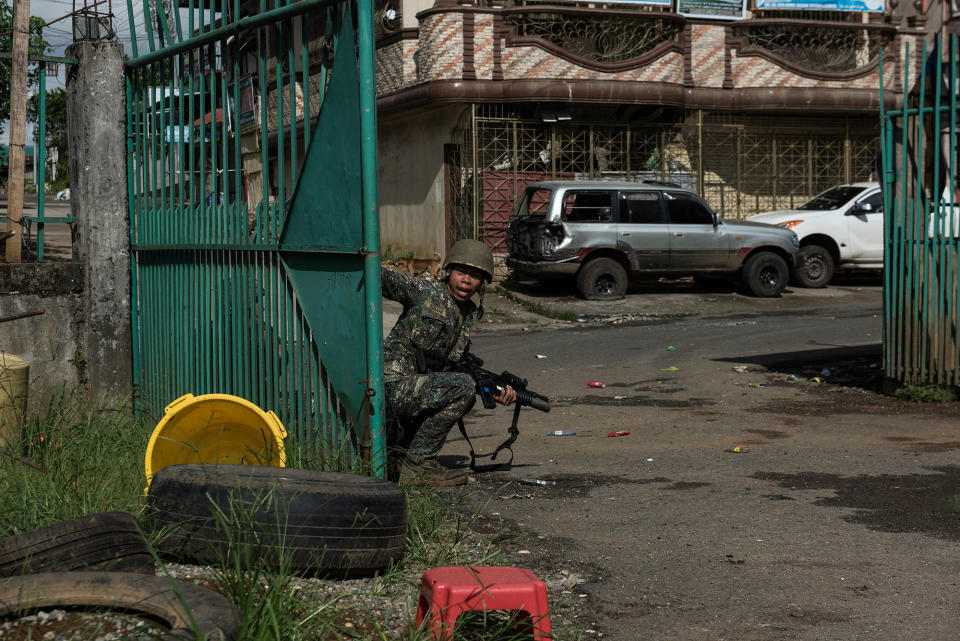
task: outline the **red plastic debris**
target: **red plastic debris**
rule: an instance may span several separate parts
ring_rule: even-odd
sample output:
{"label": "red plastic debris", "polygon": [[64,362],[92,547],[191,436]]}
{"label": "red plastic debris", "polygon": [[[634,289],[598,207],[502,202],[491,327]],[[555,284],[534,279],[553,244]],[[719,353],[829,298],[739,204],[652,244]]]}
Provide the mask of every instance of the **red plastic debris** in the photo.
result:
{"label": "red plastic debris", "polygon": [[598,380],[588,381],[587,386],[593,388],[606,388],[605,384],[601,381]]}
{"label": "red plastic debris", "polygon": [[625,436],[630,434],[630,431],[613,431],[608,433],[608,437],[614,437]]}

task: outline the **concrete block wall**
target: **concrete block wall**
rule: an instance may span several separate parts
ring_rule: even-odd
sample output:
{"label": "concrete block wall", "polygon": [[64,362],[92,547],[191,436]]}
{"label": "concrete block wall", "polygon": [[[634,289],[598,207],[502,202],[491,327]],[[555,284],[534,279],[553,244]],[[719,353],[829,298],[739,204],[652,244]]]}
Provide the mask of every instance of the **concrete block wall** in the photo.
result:
{"label": "concrete block wall", "polygon": [[46,407],[51,399],[60,393],[71,393],[88,381],[88,356],[83,349],[86,326],[83,275],[82,266],[77,262],[55,262],[51,263],[0,263],[0,319],[43,309],[44,313],[14,320],[0,322],[0,352],[15,354],[29,362],[28,414],[34,414]]}

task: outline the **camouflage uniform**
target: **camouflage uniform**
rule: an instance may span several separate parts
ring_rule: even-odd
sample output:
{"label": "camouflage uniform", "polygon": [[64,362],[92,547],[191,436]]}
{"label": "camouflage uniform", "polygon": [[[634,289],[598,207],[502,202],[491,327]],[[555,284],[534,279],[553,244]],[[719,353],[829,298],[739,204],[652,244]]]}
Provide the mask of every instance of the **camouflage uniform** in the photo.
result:
{"label": "camouflage uniform", "polygon": [[472,408],[475,401],[475,383],[468,374],[453,372],[418,372],[416,349],[444,355],[451,360],[458,360],[469,347],[469,334],[478,317],[478,307],[471,301],[467,301],[462,310],[450,293],[445,282],[418,278],[383,268],[381,272],[383,295],[404,305],[403,313],[385,341],[384,350],[384,379],[387,405],[392,415],[416,426],[415,434],[406,449],[407,456],[416,462],[436,457],[453,425]]}

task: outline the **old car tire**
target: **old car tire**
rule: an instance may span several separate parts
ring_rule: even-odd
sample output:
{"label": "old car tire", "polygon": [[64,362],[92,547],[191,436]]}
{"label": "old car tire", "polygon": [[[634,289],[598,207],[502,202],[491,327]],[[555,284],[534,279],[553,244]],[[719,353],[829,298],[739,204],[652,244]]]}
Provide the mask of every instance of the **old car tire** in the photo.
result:
{"label": "old car tire", "polygon": [[223,596],[204,587],[163,577],[117,572],[66,572],[29,575],[0,579],[0,618],[35,609],[72,607],[116,610],[147,615],[160,620],[171,630],[160,635],[158,641],[178,641],[200,639],[207,641],[232,641],[238,637],[240,626],[239,615],[231,603]]}
{"label": "old car tire", "polygon": [[756,254],[747,259],[743,267],[743,281],[754,296],[761,297],[776,297],[785,289],[788,273],[787,263],[779,256],[771,252],[765,251]]}
{"label": "old car tire", "polygon": [[808,245],[801,248],[799,262],[792,272],[791,279],[799,285],[809,288],[821,288],[826,286],[833,277],[835,267],[833,257],[829,250],[819,245]]}
{"label": "old car tire", "polygon": [[[245,546],[268,563],[283,564],[297,571],[334,576],[368,576],[401,559],[405,551],[407,528],[406,496],[396,484],[367,476],[289,468],[238,465],[180,464],[166,467],[153,476],[147,499],[161,537],[157,544],[162,556],[201,563],[216,563],[224,560],[229,546]],[[238,515],[240,519],[217,517],[216,514]]]}
{"label": "old car tire", "polygon": [[587,300],[615,300],[623,298],[626,292],[628,283],[627,273],[623,266],[615,260],[610,258],[595,258],[582,265],[577,273],[576,280],[577,294]]}
{"label": "old car tire", "polygon": [[23,574],[85,570],[104,570],[139,573],[153,575],[155,571],[154,559],[141,532],[139,524],[133,516],[122,512],[108,512],[91,514],[21,534],[0,539],[0,577],[15,576]]}

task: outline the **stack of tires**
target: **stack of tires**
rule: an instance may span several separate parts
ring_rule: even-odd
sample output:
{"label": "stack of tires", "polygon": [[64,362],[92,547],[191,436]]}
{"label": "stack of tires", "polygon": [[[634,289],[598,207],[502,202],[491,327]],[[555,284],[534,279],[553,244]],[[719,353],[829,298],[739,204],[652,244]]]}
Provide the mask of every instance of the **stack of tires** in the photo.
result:
{"label": "stack of tires", "polygon": [[91,608],[145,614],[161,622],[170,631],[163,633],[162,640],[194,638],[212,641],[230,641],[237,638],[240,628],[239,614],[224,596],[200,586],[156,575],[154,560],[136,519],[125,512],[109,512],[92,514],[0,540],[0,605],[0,618],[32,610],[55,608]]}
{"label": "stack of tires", "polygon": [[[297,574],[334,577],[373,575],[399,561],[406,550],[407,510],[405,495],[394,483],[364,476],[278,467],[195,463],[170,465],[153,474],[146,500],[159,556],[167,561],[218,564],[244,557]],[[45,608],[92,608],[147,614],[170,628],[160,639],[191,638],[218,641],[235,640],[241,628],[237,610],[224,596],[203,587],[156,574],[155,557],[144,538],[140,522],[127,513],[97,513],[0,540],[0,617]]]}

